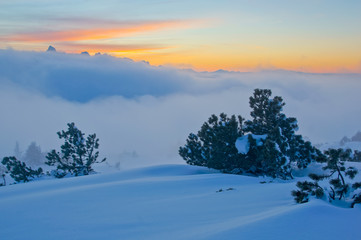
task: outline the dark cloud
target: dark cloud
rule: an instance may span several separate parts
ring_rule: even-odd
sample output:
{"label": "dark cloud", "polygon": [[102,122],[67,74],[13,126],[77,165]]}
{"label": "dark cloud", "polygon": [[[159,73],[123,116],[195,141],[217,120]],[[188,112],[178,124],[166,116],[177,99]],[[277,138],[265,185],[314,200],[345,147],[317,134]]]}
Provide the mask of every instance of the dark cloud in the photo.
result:
{"label": "dark cloud", "polygon": [[5,50],[0,52],[1,73],[2,83],[8,81],[22,88],[38,91],[49,97],[60,97],[71,101],[86,102],[99,97],[116,96],[122,96],[128,98],[145,95],[160,96],[184,91],[189,81],[183,74],[174,69],[155,67],[143,62],[134,62],[128,59],[119,59],[105,55],[90,57],[78,54],[48,53],[21,52]]}

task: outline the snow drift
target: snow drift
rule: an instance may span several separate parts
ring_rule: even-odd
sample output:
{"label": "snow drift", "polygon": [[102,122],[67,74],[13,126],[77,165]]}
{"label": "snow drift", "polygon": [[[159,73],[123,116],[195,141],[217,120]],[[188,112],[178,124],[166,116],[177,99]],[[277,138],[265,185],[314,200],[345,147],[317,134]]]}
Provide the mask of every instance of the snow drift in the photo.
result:
{"label": "snow drift", "polygon": [[[2,239],[102,239],[158,239],[275,239],[279,240],[302,239],[361,239],[359,224],[361,220],[361,207],[356,205],[356,209],[347,209],[335,207],[323,201],[314,199],[310,203],[299,205],[294,202],[289,192],[295,188],[295,181],[269,183],[269,179],[223,174],[200,167],[181,165],[167,165],[157,167],[143,168],[108,174],[100,174],[83,177],[32,182],[27,184],[20,184],[0,188],[0,229]],[[268,183],[261,184],[264,180]]]}

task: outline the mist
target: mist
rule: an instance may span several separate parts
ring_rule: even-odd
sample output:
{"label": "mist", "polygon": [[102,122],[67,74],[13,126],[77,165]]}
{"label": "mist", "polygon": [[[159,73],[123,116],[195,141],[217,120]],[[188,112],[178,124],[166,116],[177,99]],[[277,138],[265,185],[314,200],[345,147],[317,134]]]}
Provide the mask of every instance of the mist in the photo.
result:
{"label": "mist", "polygon": [[100,140],[100,153],[112,164],[119,162],[121,168],[167,163],[182,163],[183,161],[178,155],[178,148],[184,144],[189,133],[198,131],[211,114],[227,113],[241,115],[248,119],[250,110],[248,100],[255,88],[270,88],[274,95],[282,96],[286,104],[284,111],[286,115],[298,118],[300,128],[299,133],[316,143],[338,141],[345,135],[350,136],[360,129],[361,108],[360,104],[361,74],[316,74],[275,70],[262,70],[247,73],[222,71],[212,72],[197,72],[187,69],[182,70],[165,66],[152,66],[145,62],[135,62],[129,59],[115,58],[107,55],[87,56],[78,54],[26,52],[10,50],[0,50],[0,157],[12,155],[17,140],[23,150],[33,141],[40,145],[43,151],[59,149],[61,142],[55,133],[66,128],[66,123],[73,122],[86,134],[96,133]]}

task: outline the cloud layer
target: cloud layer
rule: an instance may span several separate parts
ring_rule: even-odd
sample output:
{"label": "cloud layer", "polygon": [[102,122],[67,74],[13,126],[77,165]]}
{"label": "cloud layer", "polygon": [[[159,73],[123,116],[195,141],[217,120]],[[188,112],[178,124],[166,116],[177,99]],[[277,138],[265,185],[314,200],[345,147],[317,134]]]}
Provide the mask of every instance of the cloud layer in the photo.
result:
{"label": "cloud layer", "polygon": [[98,133],[103,155],[107,156],[112,164],[120,160],[122,167],[146,164],[181,162],[177,154],[178,147],[184,144],[187,136],[190,132],[196,132],[204,121],[213,113],[240,114],[247,118],[249,113],[248,100],[254,88],[271,88],[274,94],[282,96],[286,103],[285,111],[288,116],[294,116],[299,120],[300,132],[315,142],[335,141],[346,135],[353,135],[360,127],[361,108],[357,105],[360,101],[361,78],[360,74],[309,74],[277,70],[246,73],[219,71],[215,72],[197,72],[166,67],[156,67],[143,62],[135,62],[128,59],[120,59],[108,56],[89,56],[70,54],[54,53],[21,52],[10,50],[0,50],[0,110],[2,114],[0,128],[0,156],[11,155],[16,141],[20,141],[20,146],[24,149],[34,140],[45,150],[59,147],[60,143],[55,132],[65,128],[67,122],[74,122],[86,133]]}

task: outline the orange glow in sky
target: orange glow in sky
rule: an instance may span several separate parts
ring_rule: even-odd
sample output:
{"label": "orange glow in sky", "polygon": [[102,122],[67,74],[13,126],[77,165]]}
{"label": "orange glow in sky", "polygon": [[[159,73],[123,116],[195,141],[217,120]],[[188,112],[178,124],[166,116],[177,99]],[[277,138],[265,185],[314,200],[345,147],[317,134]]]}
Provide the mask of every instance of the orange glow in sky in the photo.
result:
{"label": "orange glow in sky", "polygon": [[171,65],[183,68],[191,68],[201,71],[212,71],[220,69],[236,71],[249,71],[263,69],[281,69],[310,72],[361,72],[361,13],[361,1],[340,2],[314,1],[306,0],[297,4],[292,1],[282,1],[282,7],[264,0],[256,1],[207,1],[203,0],[191,1],[185,0],[180,3],[176,1],[160,1],[114,2],[110,4],[98,4],[91,1],[84,6],[84,1],[75,1],[65,0],[57,7],[40,0],[24,7],[16,1],[8,1],[0,2],[0,49],[9,48],[24,50],[45,51],[50,44],[62,52],[77,53],[88,51],[91,55],[100,52],[115,56],[147,61],[154,65]]}
{"label": "orange glow in sky", "polygon": [[85,41],[109,39],[124,37],[137,34],[138,33],[142,33],[160,30],[160,29],[173,28],[179,28],[184,27],[186,23],[177,21],[166,21],[164,22],[148,22],[140,24],[121,27],[115,28],[105,28],[83,29],[68,30],[56,31],[45,31],[33,32],[18,34],[11,35],[3,38],[3,40],[9,41],[24,42],[44,42]]}

